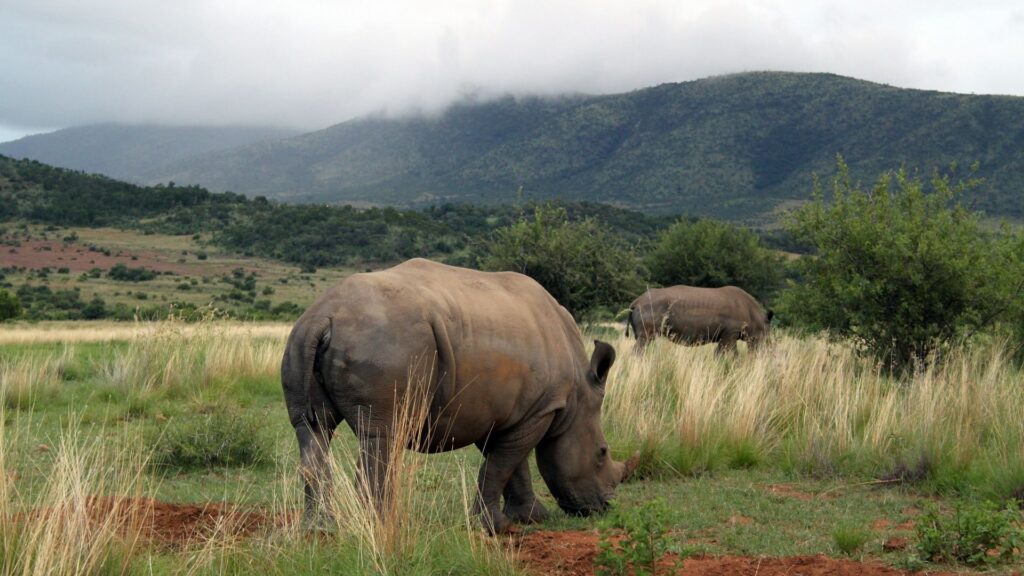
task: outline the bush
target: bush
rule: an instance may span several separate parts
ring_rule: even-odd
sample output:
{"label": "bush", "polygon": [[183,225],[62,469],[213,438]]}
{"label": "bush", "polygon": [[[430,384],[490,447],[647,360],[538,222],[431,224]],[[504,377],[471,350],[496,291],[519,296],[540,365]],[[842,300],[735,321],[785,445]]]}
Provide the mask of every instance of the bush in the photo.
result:
{"label": "bush", "polygon": [[123,264],[119,263],[111,268],[108,272],[108,277],[114,280],[123,281],[139,282],[151,280],[157,276],[156,272],[143,268],[129,268]]}
{"label": "bush", "polygon": [[0,322],[15,318],[21,313],[21,306],[19,300],[16,295],[4,290],[0,290]]}
{"label": "bush", "polygon": [[83,319],[89,320],[93,320],[105,318],[107,314],[106,305],[104,300],[98,296],[94,296],[94,298],[86,305],[82,308],[81,313]]}
{"label": "bush", "polygon": [[1024,238],[1005,231],[1000,235],[988,234],[979,226],[979,217],[955,203],[959,194],[975,182],[969,181],[953,186],[947,177],[933,176],[928,193],[923,183],[902,171],[883,175],[869,192],[850,182],[847,166],[839,158],[837,175],[833,178],[830,204],[816,181],[812,202],[792,213],[789,227],[794,236],[815,246],[817,256],[801,258],[797,267],[806,281],[783,292],[780,315],[812,329],[824,329],[836,336],[851,338],[857,347],[881,360],[887,368],[904,369],[923,361],[958,338],[989,327],[1020,305],[1024,264]]}
{"label": "bush", "polygon": [[495,271],[516,271],[532,277],[577,318],[584,317],[622,308],[643,290],[642,265],[635,253],[620,239],[591,219],[571,223],[564,208],[552,205],[536,207],[532,220],[525,218],[512,225],[498,230],[481,262],[481,269]]}
{"label": "bush", "polygon": [[657,241],[645,259],[652,281],[664,286],[681,284],[706,287],[739,286],[762,301],[770,298],[781,285],[783,262],[782,256],[763,247],[757,235],[747,229],[711,219],[701,219],[696,222],[681,220],[659,234]]}
{"label": "bush", "polygon": [[[595,560],[596,574],[604,576],[633,574],[637,576],[656,574],[656,562],[668,551],[668,543],[666,538],[668,523],[668,513],[664,502],[660,499],[627,508],[614,508],[611,513],[599,522],[600,536],[599,553]],[[612,541],[617,538],[618,544]]]}
{"label": "bush", "polygon": [[259,422],[254,418],[241,415],[227,408],[219,407],[209,414],[196,417],[171,420],[155,441],[153,461],[154,465],[180,469],[194,469],[222,467],[258,466],[268,461],[268,453]]}
{"label": "bush", "polygon": [[973,566],[1009,562],[1019,557],[1024,547],[1024,530],[1021,526],[1022,517],[1015,504],[1002,508],[988,502],[982,504],[958,505],[951,516],[942,516],[935,506],[930,506],[915,524],[918,537],[918,550],[922,558],[937,562],[960,562]]}

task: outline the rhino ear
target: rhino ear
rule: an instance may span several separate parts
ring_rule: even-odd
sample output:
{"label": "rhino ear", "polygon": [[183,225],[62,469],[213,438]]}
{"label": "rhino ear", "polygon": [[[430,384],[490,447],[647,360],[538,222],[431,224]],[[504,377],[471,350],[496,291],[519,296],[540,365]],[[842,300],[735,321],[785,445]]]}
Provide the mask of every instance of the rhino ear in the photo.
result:
{"label": "rhino ear", "polygon": [[590,376],[594,385],[600,387],[604,386],[609,371],[615,360],[616,356],[614,348],[610,345],[599,340],[594,341],[595,346],[590,363]]}

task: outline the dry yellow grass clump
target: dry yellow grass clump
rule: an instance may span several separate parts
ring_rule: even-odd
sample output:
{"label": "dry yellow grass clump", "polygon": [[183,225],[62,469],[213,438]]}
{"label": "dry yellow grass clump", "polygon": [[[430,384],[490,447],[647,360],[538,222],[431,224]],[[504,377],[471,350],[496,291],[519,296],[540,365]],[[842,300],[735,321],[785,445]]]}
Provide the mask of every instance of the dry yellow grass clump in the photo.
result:
{"label": "dry yellow grass clump", "polygon": [[1009,360],[1006,346],[998,342],[964,347],[907,379],[895,379],[845,346],[829,344],[825,339],[782,335],[766,350],[756,354],[744,349],[735,357],[716,357],[711,346],[691,348],[660,341],[642,357],[631,356],[632,342],[622,338],[615,343],[622,359],[613,369],[603,415],[611,436],[630,448],[641,447],[649,457],[647,464],[693,472],[718,465],[747,466],[770,461],[818,472],[838,472],[848,465],[878,470],[901,465],[926,469],[945,464],[961,471],[979,465],[1010,471],[1024,471],[1024,394],[1021,371]]}
{"label": "dry yellow grass clump", "polygon": [[202,334],[210,331],[211,325],[216,327],[217,334],[225,336],[269,338],[286,338],[293,325],[286,323],[251,323],[224,321],[187,324],[180,322],[140,322],[130,323],[107,321],[71,321],[67,322],[25,323],[6,325],[0,330],[0,346],[32,344],[61,343],[75,343],[129,341],[171,331],[183,337]]}

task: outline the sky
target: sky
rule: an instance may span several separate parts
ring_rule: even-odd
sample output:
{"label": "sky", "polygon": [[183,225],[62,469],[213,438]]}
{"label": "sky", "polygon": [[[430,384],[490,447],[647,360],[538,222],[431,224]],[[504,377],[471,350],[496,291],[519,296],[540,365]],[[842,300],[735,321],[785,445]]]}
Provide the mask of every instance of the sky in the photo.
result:
{"label": "sky", "polygon": [[903,87],[966,93],[1024,95],[1024,2],[992,0],[675,0],[376,0],[363,2],[315,0],[0,0],[0,142],[62,127],[101,122],[180,124],[244,124],[317,129],[367,114],[435,113],[458,99],[573,92],[612,93],[730,73],[764,70],[827,72]]}

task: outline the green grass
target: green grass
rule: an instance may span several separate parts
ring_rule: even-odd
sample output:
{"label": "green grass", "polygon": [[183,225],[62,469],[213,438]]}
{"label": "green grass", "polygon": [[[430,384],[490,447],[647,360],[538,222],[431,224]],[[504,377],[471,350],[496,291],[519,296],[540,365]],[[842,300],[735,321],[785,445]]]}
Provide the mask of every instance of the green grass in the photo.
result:
{"label": "green grass", "polygon": [[[276,368],[284,337],[229,337],[220,325],[202,326],[186,335],[181,325],[168,324],[133,342],[23,344],[0,347],[0,366],[49,366],[48,377],[31,381],[46,391],[29,402],[4,405],[4,475],[17,479],[17,497],[3,503],[6,511],[38,502],[51,492],[61,443],[99,443],[116,453],[127,447],[144,450],[152,460],[140,478],[141,493],[162,501],[180,503],[231,502],[279,516],[302,508],[296,441],[286,417]],[[1008,467],[991,447],[959,469],[948,462],[934,467],[925,483],[882,482],[877,474],[885,461],[864,445],[836,451],[823,429],[815,436],[822,448],[802,444],[798,435],[778,440],[770,428],[753,428],[758,434],[742,434],[722,421],[686,442],[686,427],[660,437],[649,429],[641,479],[620,486],[616,504],[625,510],[657,500],[663,503],[669,550],[757,556],[821,554],[879,558],[895,566],[918,562],[911,551],[884,552],[881,544],[891,536],[917,538],[907,522],[917,520],[928,503],[937,503],[940,514],[951,515],[958,505],[982,499],[997,483],[1009,492],[1024,476],[1021,467]],[[426,574],[439,572],[512,574],[518,569],[498,540],[483,537],[465,511],[482,457],[474,449],[408,458],[413,497],[405,511],[413,532],[399,537],[395,548],[366,543],[366,536],[311,539],[279,527],[245,540],[222,539],[183,551],[144,547],[124,551],[134,569],[166,573],[374,573],[386,566],[391,573]],[[691,378],[707,369],[721,394],[716,410],[735,413],[761,396],[740,394],[736,378],[750,369],[752,359],[743,356],[714,365],[686,364]],[[537,493],[553,514],[544,524],[523,530],[595,530],[600,519],[568,517],[560,513],[532,463]],[[637,361],[623,353],[609,386],[609,399],[640,383]],[[351,474],[357,442],[344,425],[331,446],[343,473]],[[605,425],[618,458],[633,447],[615,418],[617,398],[606,410]],[[666,411],[705,405],[696,391],[663,400]],[[649,386],[668,386],[676,375],[661,370],[645,381]],[[217,431],[212,443],[191,433]],[[827,406],[824,400],[805,395],[802,402]],[[871,429],[871,417],[862,416],[861,433]],[[673,353],[702,355],[704,351],[666,349]],[[640,433],[650,423],[632,421]],[[112,567],[123,564],[112,550]],[[985,434],[999,438],[1003,433],[994,428]],[[771,422],[779,426],[787,420],[778,415]]]}
{"label": "green grass", "polygon": [[[245,307],[233,301],[220,299],[232,292],[233,287],[221,279],[239,268],[256,275],[255,300],[270,300],[271,307],[288,301],[305,308],[325,290],[354,271],[344,267],[334,267],[304,274],[300,267],[264,258],[241,256],[208,244],[209,238],[160,234],[147,234],[132,230],[73,227],[50,231],[39,225],[28,225],[25,231],[16,230],[19,238],[26,233],[34,240],[47,240],[53,244],[53,250],[35,253],[37,262],[44,262],[51,272],[42,280],[37,270],[5,272],[3,281],[13,286],[12,291],[22,284],[49,286],[53,291],[79,289],[82,302],[90,302],[95,296],[103,299],[108,308],[120,303],[130,307],[159,305],[180,302],[201,306],[213,303],[219,308],[231,311]],[[157,265],[172,266],[178,271],[173,274],[159,274],[152,280],[141,282],[116,281],[106,276],[110,265],[106,259],[97,260],[103,253],[87,251],[89,245],[104,249],[128,268]],[[99,278],[84,278],[81,271],[58,272],[59,268],[75,265],[95,266],[103,270]],[[75,233],[78,239],[70,243],[61,242],[61,238]],[[0,254],[0,268],[6,267],[4,257],[11,248],[4,246],[4,254]],[[208,256],[200,260],[198,253]]]}

